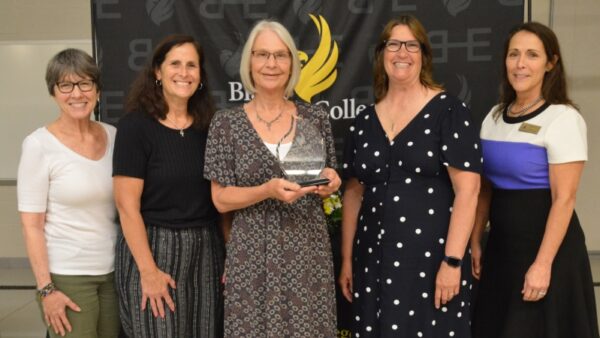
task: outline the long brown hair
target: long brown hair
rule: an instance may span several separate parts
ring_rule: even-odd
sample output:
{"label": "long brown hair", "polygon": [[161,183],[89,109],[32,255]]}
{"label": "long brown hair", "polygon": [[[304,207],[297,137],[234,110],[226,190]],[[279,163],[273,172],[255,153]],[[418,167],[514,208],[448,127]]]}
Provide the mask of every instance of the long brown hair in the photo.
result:
{"label": "long brown hair", "polygon": [[399,25],[404,25],[408,27],[411,32],[420,43],[422,59],[422,65],[420,73],[420,83],[424,86],[431,89],[442,89],[443,87],[434,81],[433,76],[432,58],[433,60],[432,50],[426,30],[418,19],[411,15],[401,15],[400,17],[391,20],[387,23],[379,37],[375,55],[373,70],[374,78],[374,94],[376,103],[382,100],[386,95],[389,87],[387,74],[386,74],[383,62],[383,55],[385,47],[385,42],[390,38],[392,29]]}
{"label": "long brown hair", "polygon": [[127,98],[126,109],[128,112],[135,111],[140,111],[150,115],[158,119],[165,119],[169,109],[167,103],[164,98],[162,87],[156,79],[155,71],[160,68],[166,57],[166,54],[174,48],[187,43],[192,44],[198,53],[199,58],[200,74],[203,86],[197,90],[190,98],[187,105],[188,112],[193,118],[193,126],[199,129],[207,130],[215,110],[214,104],[209,89],[206,73],[204,67],[204,60],[202,47],[194,38],[188,35],[181,35],[177,34],[168,36],[160,42],[154,51],[152,56],[144,68],[138,75],[132,85]]}
{"label": "long brown hair", "polygon": [[[542,96],[547,103],[554,104],[566,104],[578,109],[568,96],[565,70],[562,61],[562,57],[558,40],[554,32],[546,26],[537,22],[529,22],[518,25],[511,31],[505,43],[503,60],[506,60],[511,39],[519,32],[524,31],[534,34],[539,38],[543,45],[547,60],[551,63],[554,59],[554,66],[548,71],[544,75],[542,87]],[[516,98],[516,93],[508,80],[508,74],[506,62],[502,62],[502,74],[500,88],[499,104],[493,115],[496,119]]]}

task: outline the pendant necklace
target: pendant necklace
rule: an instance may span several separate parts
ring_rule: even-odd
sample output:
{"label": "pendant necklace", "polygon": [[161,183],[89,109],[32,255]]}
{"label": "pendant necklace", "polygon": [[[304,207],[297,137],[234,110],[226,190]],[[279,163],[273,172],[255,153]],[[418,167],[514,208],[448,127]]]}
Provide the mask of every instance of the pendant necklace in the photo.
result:
{"label": "pendant necklace", "polygon": [[274,118],[272,120],[268,121],[262,118],[259,113],[258,110],[256,102],[254,103],[255,109],[255,114],[258,121],[266,125],[268,130],[271,131],[271,125],[278,121],[282,116],[283,112],[283,110],[280,111],[278,115]]}
{"label": "pendant necklace", "polygon": [[188,120],[187,115],[186,116],[186,120],[184,123],[183,127],[179,127],[179,126],[175,121],[170,118],[168,114],[167,113],[166,117],[173,126],[175,126],[175,128],[179,130],[179,133],[181,137],[183,137],[185,136],[184,129],[186,125]]}
{"label": "pendant necklace", "polygon": [[521,116],[528,111],[534,106],[543,100],[543,96],[540,96],[530,104],[526,105],[521,105],[519,110],[517,111],[513,111],[512,109],[514,105],[514,101],[508,106],[507,111],[512,117],[519,117]]}

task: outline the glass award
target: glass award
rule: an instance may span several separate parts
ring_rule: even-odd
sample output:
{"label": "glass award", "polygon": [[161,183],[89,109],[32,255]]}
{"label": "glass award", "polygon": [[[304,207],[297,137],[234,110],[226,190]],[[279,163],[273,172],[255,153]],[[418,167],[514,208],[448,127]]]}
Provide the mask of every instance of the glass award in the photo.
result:
{"label": "glass award", "polygon": [[[326,160],[326,151],[324,139],[319,129],[308,120],[301,117],[294,117],[289,131],[277,145],[277,156],[279,159],[279,164],[287,180],[297,183],[302,186],[308,186],[325,184],[330,183],[328,179],[320,177],[321,172],[325,166]],[[281,143],[291,131],[294,131],[294,136],[291,147],[285,156],[281,157],[279,154]]]}

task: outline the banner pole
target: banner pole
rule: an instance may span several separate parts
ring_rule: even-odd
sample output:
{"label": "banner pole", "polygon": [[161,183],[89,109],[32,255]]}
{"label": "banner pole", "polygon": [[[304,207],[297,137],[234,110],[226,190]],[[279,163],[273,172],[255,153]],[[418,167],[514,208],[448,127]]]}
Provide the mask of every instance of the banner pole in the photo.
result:
{"label": "banner pole", "polygon": [[[96,27],[95,4],[95,0],[90,0],[91,31],[92,51],[92,56],[98,65],[97,49],[96,46],[97,40],[96,31]],[[100,101],[98,101],[96,106],[94,110],[94,121],[100,121]]]}

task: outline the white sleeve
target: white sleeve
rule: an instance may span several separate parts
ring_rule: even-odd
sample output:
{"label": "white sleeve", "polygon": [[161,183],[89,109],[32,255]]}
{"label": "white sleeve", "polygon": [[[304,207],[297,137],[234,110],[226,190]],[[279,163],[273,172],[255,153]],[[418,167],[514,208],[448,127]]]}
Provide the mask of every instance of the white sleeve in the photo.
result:
{"label": "white sleeve", "polygon": [[47,207],[48,194],[50,181],[49,166],[40,141],[31,135],[23,141],[22,148],[22,152],[18,168],[17,187],[18,209],[21,212],[45,212]]}
{"label": "white sleeve", "polygon": [[588,157],[587,154],[587,130],[585,122],[578,111],[568,108],[556,118],[548,128],[545,137],[545,146],[547,150],[548,158],[548,162],[551,164],[565,163],[577,161],[586,161]]}

